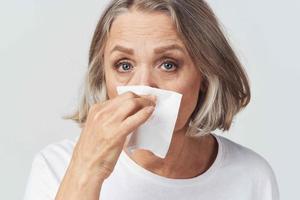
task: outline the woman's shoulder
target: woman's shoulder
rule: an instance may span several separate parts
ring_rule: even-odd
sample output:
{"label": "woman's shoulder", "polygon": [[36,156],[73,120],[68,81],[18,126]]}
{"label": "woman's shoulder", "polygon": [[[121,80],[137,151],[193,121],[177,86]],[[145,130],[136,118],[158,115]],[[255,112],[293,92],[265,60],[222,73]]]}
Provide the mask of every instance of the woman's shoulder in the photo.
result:
{"label": "woman's shoulder", "polygon": [[39,154],[47,155],[47,157],[58,157],[56,156],[63,157],[69,157],[72,153],[77,140],[78,140],[78,136],[76,136],[72,138],[67,138],[56,141],[57,142],[50,143],[45,146],[36,153]]}
{"label": "woman's shoulder", "polygon": [[[248,183],[255,186],[258,193],[263,197],[268,196],[272,196],[272,199],[279,199],[279,194],[278,183],[273,169],[267,159],[257,152],[250,148],[240,144],[228,138],[218,135],[217,137],[222,147],[222,172],[226,171],[226,174],[232,178],[240,180],[244,183]],[[269,199],[267,198],[259,198],[262,199]]]}
{"label": "woman's shoulder", "polygon": [[222,146],[223,152],[223,168],[233,168],[237,172],[239,171],[244,174],[251,175],[251,174],[255,177],[261,179],[265,178],[270,180],[274,181],[275,177],[273,169],[270,164],[268,160],[260,154],[252,149],[223,136],[217,135]]}
{"label": "woman's shoulder", "polygon": [[45,146],[38,151],[34,156],[33,163],[32,162],[33,167],[37,167],[42,168],[48,171],[48,172],[52,172],[59,180],[64,173],[69,163],[72,156],[73,150],[76,144],[77,139],[78,141],[78,136],[74,136],[76,137],[62,139],[52,143],[50,143]]}
{"label": "woman's shoulder", "polygon": [[78,137],[74,137],[73,139],[63,139],[49,144],[40,149],[34,156],[31,167],[30,173],[28,177],[27,184],[25,192],[24,199],[54,199],[56,193],[60,183],[62,179],[69,164],[76,141]]}

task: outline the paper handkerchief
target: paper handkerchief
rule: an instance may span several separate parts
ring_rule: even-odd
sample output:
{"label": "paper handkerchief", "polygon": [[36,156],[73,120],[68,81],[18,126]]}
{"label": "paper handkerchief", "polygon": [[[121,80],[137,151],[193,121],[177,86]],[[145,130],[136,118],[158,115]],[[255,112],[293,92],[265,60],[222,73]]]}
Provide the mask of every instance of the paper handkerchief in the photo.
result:
{"label": "paper handkerchief", "polygon": [[154,88],[149,86],[139,85],[132,85],[128,86],[117,86],[117,91],[119,95],[125,92],[129,91],[133,92],[138,95],[145,95],[152,94],[156,96],[157,100],[156,104],[155,109],[152,114],[147,120],[134,131],[127,136],[126,143],[127,146],[125,147],[131,154],[134,149],[146,149],[151,151],[157,156],[164,158],[168,151],[171,141],[177,118],[181,100],[182,94],[173,91]]}

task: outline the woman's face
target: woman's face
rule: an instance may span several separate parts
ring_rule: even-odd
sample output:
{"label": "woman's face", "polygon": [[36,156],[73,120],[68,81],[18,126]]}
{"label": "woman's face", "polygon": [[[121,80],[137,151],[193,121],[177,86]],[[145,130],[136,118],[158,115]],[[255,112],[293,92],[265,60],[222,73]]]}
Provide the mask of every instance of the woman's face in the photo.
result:
{"label": "woman's face", "polygon": [[110,99],[118,95],[116,87],[123,85],[145,85],[156,88],[174,91],[183,94],[179,112],[175,127],[175,131],[183,128],[188,122],[190,116],[196,107],[201,81],[201,76],[200,72],[193,63],[183,43],[178,36],[175,28],[172,24],[171,18],[165,14],[159,13],[153,13],[149,14],[133,11],[119,15],[113,22],[108,40],[105,47],[104,56],[104,69],[108,96]]}

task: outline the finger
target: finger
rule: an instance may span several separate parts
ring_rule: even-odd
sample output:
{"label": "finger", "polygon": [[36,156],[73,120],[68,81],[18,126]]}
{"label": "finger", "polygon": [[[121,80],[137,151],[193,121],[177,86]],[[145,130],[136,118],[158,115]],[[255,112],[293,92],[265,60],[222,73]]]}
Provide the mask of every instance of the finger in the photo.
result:
{"label": "finger", "polygon": [[147,121],[147,120],[152,114],[154,110],[154,107],[152,106],[147,106],[135,113],[135,114],[128,117],[122,122],[120,126],[121,131],[120,135],[121,134],[126,137],[128,135],[136,129],[142,124]]}
{"label": "finger", "polygon": [[124,101],[131,99],[133,99],[143,97],[149,99],[153,100],[151,101],[156,101],[156,96],[152,95],[147,95],[149,94],[143,95],[139,95],[133,92],[129,91],[126,92],[113,98],[103,102],[98,105],[95,106],[94,110],[100,110],[100,109],[104,111],[103,109],[105,109],[106,112],[112,111],[113,113],[116,109],[116,105],[117,106],[121,105]]}
{"label": "finger", "polygon": [[153,100],[148,98],[142,97],[137,97],[139,98],[129,99],[127,100],[121,104],[116,111],[112,113],[110,120],[113,121],[122,121],[128,117],[134,114],[145,107],[150,106],[156,106],[156,102]]}
{"label": "finger", "polygon": [[120,104],[125,101],[129,99],[132,99],[142,97],[149,98],[154,100],[155,99],[154,95],[139,95],[131,91],[126,91],[128,92],[125,92],[115,97],[104,102],[102,102],[101,107],[105,106],[109,106],[106,108],[109,109],[115,106]]}
{"label": "finger", "polygon": [[124,101],[128,99],[131,99],[141,97],[151,98],[154,95],[139,95],[131,91],[127,91],[123,93],[109,100],[111,100],[111,103],[122,103],[120,102]]}
{"label": "finger", "polygon": [[115,97],[111,99],[105,100],[107,101],[99,102],[97,103],[92,105],[89,109],[89,116],[91,112],[92,114],[90,115],[94,115],[93,117],[94,119],[98,118],[98,116],[110,110],[123,101],[127,99],[134,98],[138,97],[138,95],[130,91],[129,91],[122,93],[122,94]]}

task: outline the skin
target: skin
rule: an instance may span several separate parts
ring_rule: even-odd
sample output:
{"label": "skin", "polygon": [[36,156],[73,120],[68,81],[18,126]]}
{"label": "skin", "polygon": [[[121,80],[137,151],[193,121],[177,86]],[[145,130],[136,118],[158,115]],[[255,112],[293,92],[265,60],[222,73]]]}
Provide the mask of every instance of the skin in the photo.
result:
{"label": "skin", "polygon": [[[186,132],[190,116],[196,107],[199,91],[201,87],[202,77],[200,72],[193,63],[182,41],[178,35],[170,17],[162,13],[144,13],[136,11],[132,11],[119,15],[114,21],[105,47],[104,58],[104,68],[108,95],[110,99],[118,96],[116,87],[122,85],[145,85],[162,89],[171,90],[183,94],[178,116],[169,150],[165,158],[162,159],[154,155],[151,151],[140,149],[136,150],[132,155],[127,154],[137,163],[148,170],[165,177],[174,178],[190,178],[198,175],[206,171],[211,165],[216,157],[217,149],[217,143],[214,137],[210,134],[200,139],[189,138],[184,136]],[[175,48],[171,48],[167,50],[155,53],[156,48],[164,47],[171,45],[178,45],[182,50]],[[114,51],[112,51],[117,45],[131,49],[131,53],[119,48]]]}
{"label": "skin", "polygon": [[[85,199],[94,200],[99,199],[100,192],[105,179],[110,176],[124,147],[126,137],[144,123],[150,117],[156,104],[154,99],[150,96],[144,95],[139,95],[129,92],[117,95],[116,86],[137,84],[175,91],[183,94],[178,117],[175,127],[170,147],[166,157],[162,159],[146,150],[136,150],[131,157],[137,164],[159,175],[172,178],[188,178],[196,176],[207,170],[216,157],[217,143],[211,134],[207,135],[200,140],[185,137],[188,121],[196,105],[199,90],[201,86],[201,76],[189,57],[170,20],[166,15],[156,13],[144,14],[137,12],[131,12],[117,17],[112,27],[105,49],[105,70],[106,82],[109,99],[92,105],[88,113],[87,119],[77,142],[74,148],[70,162],[56,195],[55,200],[81,200]],[[161,52],[155,55],[153,49],[172,44],[177,44],[183,48],[183,52],[174,49],[167,52]],[[131,63],[129,68],[125,63],[125,72],[119,73],[119,67],[114,67],[117,60],[125,57]],[[116,44],[134,49],[131,55],[118,52],[110,53]],[[163,56],[173,61],[162,61]],[[179,63],[179,68],[174,68]]]}

